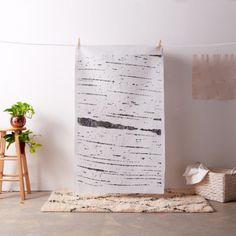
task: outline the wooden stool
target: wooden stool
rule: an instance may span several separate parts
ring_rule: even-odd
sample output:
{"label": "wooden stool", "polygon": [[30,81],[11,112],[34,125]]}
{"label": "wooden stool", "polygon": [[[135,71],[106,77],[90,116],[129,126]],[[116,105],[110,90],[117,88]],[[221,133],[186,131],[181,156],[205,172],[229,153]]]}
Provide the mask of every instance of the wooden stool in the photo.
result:
{"label": "wooden stool", "polygon": [[[25,152],[24,148],[23,151],[20,145],[19,135],[22,131],[26,129],[27,128],[10,128],[8,129],[0,129],[0,194],[2,191],[2,182],[5,181],[19,181],[20,185],[20,192],[21,200],[25,200],[25,186],[24,188],[25,184],[26,186],[27,193],[31,193],[31,190],[29,177],[27,163]],[[5,155],[6,142],[4,138],[4,137],[7,133],[8,132],[13,132],[15,136],[15,138],[16,156],[13,156]],[[19,174],[4,174],[4,161],[17,161],[18,173]]]}

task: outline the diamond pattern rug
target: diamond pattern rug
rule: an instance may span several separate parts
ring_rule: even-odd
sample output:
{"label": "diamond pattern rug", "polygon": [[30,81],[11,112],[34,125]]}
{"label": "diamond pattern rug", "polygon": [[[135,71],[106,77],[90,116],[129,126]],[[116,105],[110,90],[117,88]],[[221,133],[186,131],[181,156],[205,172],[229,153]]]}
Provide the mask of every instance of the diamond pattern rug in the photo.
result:
{"label": "diamond pattern rug", "polygon": [[42,206],[41,211],[44,212],[106,212],[110,213],[115,212],[146,212],[144,213],[164,212],[169,213],[176,212],[181,213],[179,212],[188,213],[213,212],[214,210],[209,204],[207,200],[200,196],[196,195],[192,195],[177,193],[172,193],[168,192],[163,195],[143,194],[109,194],[96,196],[94,195],[79,195],[75,193],[67,191],[54,191],[51,195],[46,203]]}

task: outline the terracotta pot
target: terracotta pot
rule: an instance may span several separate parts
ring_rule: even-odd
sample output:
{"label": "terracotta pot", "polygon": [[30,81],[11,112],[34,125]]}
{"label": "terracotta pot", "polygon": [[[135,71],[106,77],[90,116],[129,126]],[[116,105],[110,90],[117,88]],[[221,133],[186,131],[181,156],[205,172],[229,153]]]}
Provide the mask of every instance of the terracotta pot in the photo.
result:
{"label": "terracotta pot", "polygon": [[15,128],[20,128],[24,127],[24,126],[26,123],[26,118],[23,116],[19,116],[17,117],[11,117],[10,122],[12,127]]}

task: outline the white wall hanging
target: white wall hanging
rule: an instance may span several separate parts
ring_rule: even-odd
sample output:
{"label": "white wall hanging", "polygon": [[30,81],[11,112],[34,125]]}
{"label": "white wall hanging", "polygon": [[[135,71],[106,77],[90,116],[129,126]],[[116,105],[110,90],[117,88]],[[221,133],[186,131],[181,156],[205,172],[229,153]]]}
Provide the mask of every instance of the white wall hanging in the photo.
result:
{"label": "white wall hanging", "polygon": [[153,47],[123,46],[83,46],[77,49],[76,58],[75,78],[76,132],[75,136],[76,160],[76,191],[82,193],[164,193],[165,148],[164,108],[163,56],[158,54],[157,49]]}

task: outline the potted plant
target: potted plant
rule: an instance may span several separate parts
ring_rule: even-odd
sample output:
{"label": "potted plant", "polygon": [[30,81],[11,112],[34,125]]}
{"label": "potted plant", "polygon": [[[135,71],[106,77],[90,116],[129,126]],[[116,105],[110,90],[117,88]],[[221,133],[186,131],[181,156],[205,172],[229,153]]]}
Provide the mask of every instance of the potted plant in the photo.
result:
{"label": "potted plant", "polygon": [[26,122],[26,117],[30,119],[32,118],[32,117],[35,113],[34,109],[30,104],[21,102],[18,102],[14,104],[9,108],[5,109],[4,112],[8,112],[11,116],[10,122],[13,128],[20,128],[24,127],[24,126]]}
{"label": "potted plant", "polygon": [[[37,149],[38,148],[42,146],[41,144],[37,143],[37,140],[36,142],[35,137],[38,135],[34,135],[32,131],[31,130],[27,130],[22,132],[19,134],[19,139],[20,143],[21,153],[24,153],[25,147],[26,144],[29,148],[30,153],[35,153]],[[14,143],[15,141],[15,135],[13,131],[11,134],[6,134],[4,137],[7,143],[7,150],[10,146],[10,145]]]}

